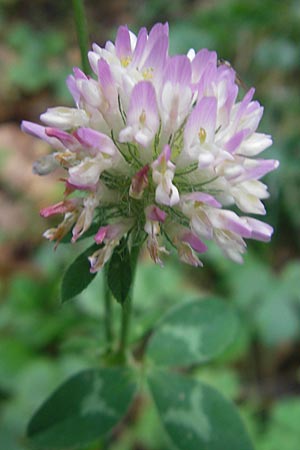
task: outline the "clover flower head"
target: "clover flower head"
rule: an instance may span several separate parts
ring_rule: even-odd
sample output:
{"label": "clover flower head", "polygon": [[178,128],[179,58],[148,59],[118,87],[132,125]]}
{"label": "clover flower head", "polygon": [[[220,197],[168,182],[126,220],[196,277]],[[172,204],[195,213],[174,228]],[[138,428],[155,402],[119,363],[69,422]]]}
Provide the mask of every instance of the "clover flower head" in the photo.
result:
{"label": "clover flower head", "polygon": [[[268,242],[271,237],[273,228],[248,214],[266,214],[262,200],[268,197],[267,187],[259,180],[267,173],[278,167],[278,161],[256,157],[272,143],[271,136],[256,131],[263,113],[261,105],[253,99],[254,89],[240,95],[235,72],[231,65],[219,63],[215,52],[204,49],[197,52],[191,50],[185,55],[169,56],[168,25],[158,23],[149,32],[143,27],[136,36],[125,25],[119,28],[115,43],[107,42],[104,49],[95,44],[88,55],[94,77],[87,76],[77,67],[66,81],[76,106],[50,108],[40,117],[45,126],[23,121],[22,130],[46,141],[55,151],[34,164],[34,172],[44,176],[62,166],[65,170],[65,196],[61,202],[40,210],[43,218],[58,214],[65,216],[58,227],[45,232],[45,237],[58,243],[70,231],[72,243],[99,225],[94,237],[99,249],[89,258],[92,272],[97,272],[110,258],[116,246],[125,238],[133,245],[140,245],[145,239],[152,259],[162,265],[162,256],[174,248],[181,260],[194,266],[203,265],[198,255],[206,251],[209,241],[214,241],[227,257],[239,263],[246,248],[245,238]],[[232,206],[242,214],[231,211]]]}

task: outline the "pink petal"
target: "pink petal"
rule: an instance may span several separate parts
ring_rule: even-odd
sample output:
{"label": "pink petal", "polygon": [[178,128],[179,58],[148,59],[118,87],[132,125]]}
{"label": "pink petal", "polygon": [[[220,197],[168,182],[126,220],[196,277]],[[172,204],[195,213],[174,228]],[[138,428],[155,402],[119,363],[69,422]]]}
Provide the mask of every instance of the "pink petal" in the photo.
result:
{"label": "pink petal", "polygon": [[155,205],[151,205],[147,207],[145,211],[146,215],[146,217],[148,220],[160,222],[164,222],[167,216],[167,213],[166,213],[158,207]]}
{"label": "pink petal", "polygon": [[154,25],[150,31],[147,43],[147,55],[149,55],[154,48],[158,49],[158,44],[166,41],[167,43],[167,51],[168,47],[169,34],[168,23],[164,24],[158,23]]}
{"label": "pink petal", "polygon": [[115,147],[112,140],[106,135],[90,128],[81,127],[77,129],[75,135],[81,143],[83,145],[89,148],[98,150],[99,152],[104,153],[110,155],[114,155],[116,151]]}
{"label": "pink petal", "polygon": [[149,53],[143,64],[143,68],[147,69],[148,68],[152,68],[155,76],[157,72],[161,72],[166,62],[169,43],[167,36],[160,36],[155,43]]}
{"label": "pink petal", "polygon": [[248,106],[252,99],[255,92],[255,88],[251,88],[245,95],[243,99],[240,103],[236,118],[237,119],[235,119],[238,123],[242,117],[245,113],[248,107]]}
{"label": "pink petal", "polygon": [[88,78],[80,68],[76,67],[74,67],[73,70],[74,76],[76,80],[79,79],[87,80]]}
{"label": "pink petal", "polygon": [[68,180],[61,180],[65,182],[66,186],[65,195],[69,195],[71,193],[75,190],[78,190],[96,192],[98,188],[98,183],[94,184],[84,185],[79,185],[75,183],[72,183]]}
{"label": "pink petal", "polygon": [[128,123],[132,124],[134,122],[138,119],[140,119],[140,115],[144,110],[147,118],[151,118],[155,125],[155,129],[157,127],[159,122],[157,105],[156,96],[155,90],[151,82],[147,81],[141,81],[136,84],[131,94],[130,103],[127,114],[128,116]]}
{"label": "pink petal", "polygon": [[71,134],[57,128],[47,127],[45,129],[46,136],[53,137],[57,139],[62,143],[65,148],[69,148],[71,150],[75,150],[78,148],[78,144],[79,144],[76,138],[72,135]]}
{"label": "pink petal", "polygon": [[192,193],[182,196],[182,201],[188,200],[204,203],[210,206],[218,208],[221,208],[222,205],[211,195],[207,193],[199,192],[192,192]]}
{"label": "pink petal", "polygon": [[248,136],[251,131],[252,130],[247,129],[243,129],[235,134],[230,140],[225,143],[224,147],[228,152],[233,153],[236,151],[241,144],[244,139]]}
{"label": "pink petal", "polygon": [[94,238],[94,239],[97,244],[101,244],[104,240],[107,234],[109,227],[110,226],[104,226],[100,227]]}
{"label": "pink petal", "polygon": [[167,21],[165,24],[159,23],[155,24],[150,31],[149,36],[149,42],[155,42],[159,36],[164,35],[168,37],[169,35],[169,27]]}
{"label": "pink petal", "polygon": [[121,60],[126,57],[131,56],[132,51],[131,48],[131,44],[129,31],[127,26],[120,26],[118,30],[115,42],[116,53],[119,59]]}
{"label": "pink petal", "polygon": [[209,85],[211,85],[212,81],[216,81],[217,72],[217,68],[215,64],[211,63],[209,63],[205,69],[204,72],[201,77],[200,81],[196,85],[198,92],[198,98],[202,98],[207,89]]}
{"label": "pink petal", "polygon": [[164,82],[169,81],[173,84],[188,85],[191,81],[191,63],[187,56],[183,55],[179,55],[169,58],[164,75]]}
{"label": "pink petal", "polygon": [[161,164],[163,160],[168,161],[166,162],[170,161],[171,153],[171,149],[169,145],[167,144],[166,144],[163,149],[163,150],[157,160],[159,163],[160,164]]}
{"label": "pink petal", "polygon": [[145,27],[144,27],[140,29],[140,30],[137,37],[137,40],[133,55],[132,61],[132,65],[135,66],[139,66],[139,63],[145,50],[146,45],[148,36],[147,31]]}
{"label": "pink petal", "polygon": [[273,228],[269,225],[256,219],[248,217],[245,217],[246,223],[250,226],[252,231],[251,238],[254,239],[265,242],[269,242],[273,233]]}
{"label": "pink petal", "polygon": [[238,178],[237,182],[241,182],[252,179],[256,180],[261,178],[268,173],[276,169],[279,165],[279,161],[270,159],[268,160],[259,159],[255,160],[248,159],[245,163],[243,167],[245,169],[242,175]]}
{"label": "pink petal", "polygon": [[78,199],[73,199],[69,200],[66,200],[47,207],[40,210],[40,215],[45,218],[58,214],[64,214],[75,209],[77,202],[78,204]]}
{"label": "pink petal", "polygon": [[190,142],[191,137],[199,133],[201,127],[204,131],[205,129],[206,137],[205,141],[212,142],[214,139],[216,127],[217,105],[217,99],[214,97],[203,97],[198,103],[190,115],[185,128],[184,135],[186,143]]}
{"label": "pink petal", "polygon": [[149,165],[145,165],[142,169],[135,174],[132,178],[129,195],[134,198],[139,199],[141,198],[145,189],[148,185],[148,179]]}
{"label": "pink petal", "polygon": [[251,227],[241,218],[236,214],[232,211],[228,210],[215,210],[209,212],[209,218],[214,228],[232,232],[242,237],[249,238],[251,237],[252,233]]}
{"label": "pink petal", "polygon": [[197,53],[192,61],[192,65],[193,81],[194,83],[199,82],[205,70],[210,63],[214,66],[218,65],[217,64],[217,56],[216,52],[207,50],[208,49],[203,49],[198,52]]}
{"label": "pink petal", "polygon": [[69,90],[77,106],[78,106],[80,99],[81,94],[77,86],[76,81],[73,75],[69,75],[66,80],[66,83]]}
{"label": "pink petal", "polygon": [[139,70],[152,68],[154,78],[162,69],[165,63],[167,57],[169,41],[168,40],[168,24],[163,25],[158,22],[151,30],[148,37],[146,29],[142,28],[139,33],[132,61],[132,66],[141,69]]}
{"label": "pink petal", "polygon": [[111,71],[110,67],[106,60],[102,58],[100,58],[98,62],[98,79],[104,95],[105,97],[109,102],[109,104],[117,104],[117,90],[115,84],[114,78]]}
{"label": "pink petal", "polygon": [[196,252],[201,253],[207,251],[207,247],[195,234],[190,231],[186,231],[188,232],[183,233],[181,237],[181,240],[184,242],[188,243]]}
{"label": "pink petal", "polygon": [[21,130],[35,137],[37,137],[45,141],[50,145],[55,148],[61,150],[65,150],[65,146],[60,142],[59,142],[57,138],[53,138],[47,135],[46,132],[46,127],[30,122],[26,121],[22,121],[21,126]]}
{"label": "pink petal", "polygon": [[103,242],[107,243],[115,241],[115,245],[118,243],[122,236],[128,232],[132,226],[133,225],[133,221],[129,219],[124,219],[122,222],[114,223],[100,228],[97,233],[94,239],[95,239],[97,243],[99,243]]}
{"label": "pink petal", "polygon": [[144,147],[146,147],[150,144],[156,133],[159,127],[159,120],[155,90],[151,82],[147,81],[138,82],[133,89],[131,94],[130,101],[127,113],[127,127],[121,130],[119,137],[121,142],[127,142],[134,139],[137,142]]}

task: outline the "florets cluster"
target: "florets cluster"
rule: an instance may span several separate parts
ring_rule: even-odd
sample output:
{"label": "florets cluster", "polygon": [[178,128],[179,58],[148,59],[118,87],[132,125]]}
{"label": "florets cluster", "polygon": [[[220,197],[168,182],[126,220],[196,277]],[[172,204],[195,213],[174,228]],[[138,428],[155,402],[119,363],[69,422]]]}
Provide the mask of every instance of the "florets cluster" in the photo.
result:
{"label": "florets cluster", "polygon": [[[34,171],[42,175],[50,172],[61,166],[66,170],[64,199],[59,203],[43,209],[40,214],[45,217],[61,213],[65,217],[58,227],[45,231],[45,237],[58,242],[71,230],[73,242],[97,226],[94,238],[100,247],[90,258],[92,272],[98,271],[109,259],[122,238],[131,239],[133,245],[145,239],[152,259],[160,265],[162,255],[175,247],[181,260],[194,266],[202,265],[198,254],[206,251],[207,241],[214,241],[226,256],[239,263],[246,248],[245,237],[268,242],[272,233],[271,227],[247,214],[266,214],[261,200],[268,197],[267,188],[259,179],[277,167],[278,162],[274,160],[256,159],[257,155],[272,144],[271,136],[256,131],[264,110],[258,102],[252,100],[255,89],[251,89],[239,100],[235,70],[227,64],[218,63],[216,52],[203,49],[196,53],[191,49],[187,55],[169,56],[168,24],[156,24],[149,33],[143,27],[136,37],[125,25],[119,28],[115,43],[107,42],[103,49],[94,43],[89,59],[95,77],[86,76],[78,67],[66,81],[76,104],[76,108],[58,107],[48,109],[41,117],[44,126],[24,121],[22,125],[23,130],[48,142],[56,151],[34,165]],[[236,206],[244,215],[240,216],[227,207]]]}

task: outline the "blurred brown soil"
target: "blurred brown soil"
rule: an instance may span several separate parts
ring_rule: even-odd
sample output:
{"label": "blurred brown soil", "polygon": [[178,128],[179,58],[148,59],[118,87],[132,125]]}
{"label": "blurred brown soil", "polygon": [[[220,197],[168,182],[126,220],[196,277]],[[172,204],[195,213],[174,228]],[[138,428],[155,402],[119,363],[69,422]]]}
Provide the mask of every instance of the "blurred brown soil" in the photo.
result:
{"label": "blurred brown soil", "polygon": [[32,173],[32,164],[38,157],[49,152],[48,147],[45,143],[22,132],[17,124],[13,123],[0,124],[0,244],[0,276],[5,276],[24,263],[28,254],[42,240],[41,234],[49,225],[39,215],[39,209],[60,199],[62,188],[61,184],[55,181],[60,177],[57,173],[51,176],[40,177]]}

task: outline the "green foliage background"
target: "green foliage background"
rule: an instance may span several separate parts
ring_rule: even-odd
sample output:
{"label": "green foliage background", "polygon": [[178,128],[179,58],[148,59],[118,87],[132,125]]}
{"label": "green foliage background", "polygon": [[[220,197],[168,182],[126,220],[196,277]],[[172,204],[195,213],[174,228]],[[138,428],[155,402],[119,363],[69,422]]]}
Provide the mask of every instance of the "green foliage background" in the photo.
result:
{"label": "green foliage background", "polygon": [[[142,258],[138,266],[137,280],[134,292],[134,316],[131,339],[139,343],[151,331],[154,321],[176,303],[208,294],[216,295],[235,305],[239,310],[240,328],[234,344],[210,366],[196,368],[193,375],[222,391],[225,396],[237,402],[258,450],[295,450],[300,440],[299,422],[300,417],[300,195],[300,3],[295,0],[279,1],[275,0],[255,1],[222,0],[213,2],[178,0],[167,2],[160,0],[130,2],[123,0],[104,2],[86,0],[91,40],[102,44],[109,38],[113,38],[119,24],[126,23],[135,30],[144,25],[149,27],[156,21],[169,20],[172,52],[185,52],[191,47],[198,49],[205,47],[216,50],[220,58],[230,61],[247,87],[256,86],[256,97],[266,108],[260,130],[273,135],[274,144],[264,156],[280,159],[280,168],[266,179],[272,193],[266,204],[268,213],[266,220],[276,228],[272,243],[267,245],[250,242],[244,265],[238,266],[224,259],[215,248],[211,246],[204,260],[205,268],[196,270],[181,266],[170,258],[163,270]],[[86,248],[86,241],[75,248],[62,244],[54,254],[50,245],[41,241],[39,235],[49,224],[38,220],[38,205],[26,195],[26,186],[16,188],[17,180],[11,185],[2,176],[1,186],[10,203],[21,202],[30,220],[17,232],[3,228],[0,234],[1,253],[10,255],[10,259],[0,259],[1,290],[0,311],[0,449],[23,450],[27,448],[23,439],[24,429],[32,413],[54,388],[68,376],[88,366],[98,365],[103,349],[104,335],[103,288],[101,275],[97,276],[88,289],[73,301],[59,304],[59,281],[65,266]],[[64,84],[65,77],[80,61],[69,2],[2,0],[0,4],[0,70],[1,128],[24,119],[37,121],[40,113],[51,104],[65,104],[71,101]],[[116,450],[166,450],[170,448],[152,405],[142,398],[124,424],[113,432],[107,442],[99,442],[85,450],[111,449]],[[1,157],[1,173],[5,171],[10,152],[0,141]],[[119,317],[119,304],[114,309],[116,324]],[[53,198],[57,195],[53,186]]]}

